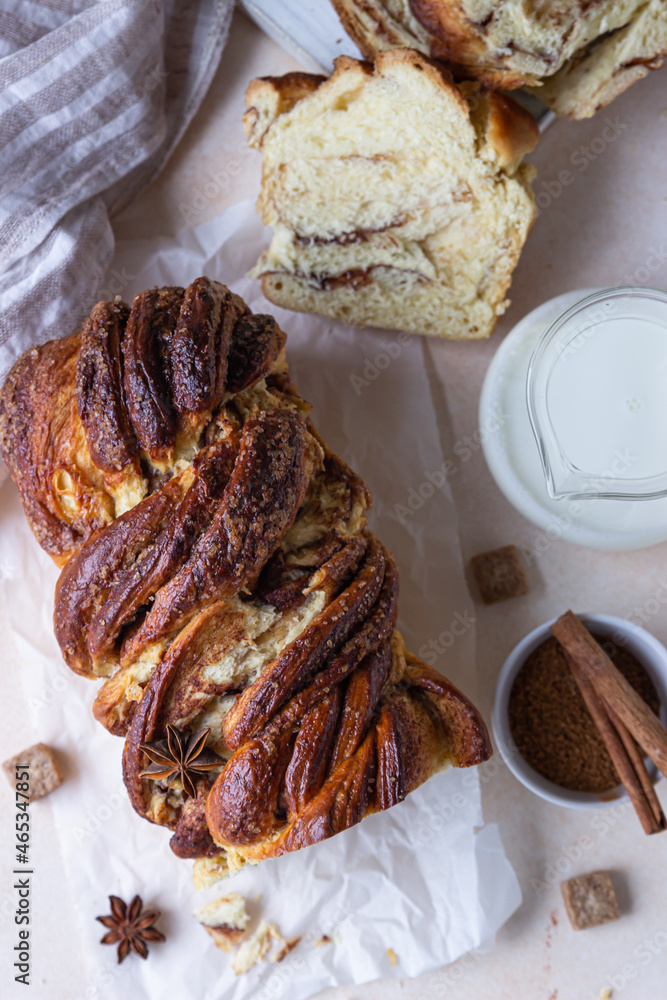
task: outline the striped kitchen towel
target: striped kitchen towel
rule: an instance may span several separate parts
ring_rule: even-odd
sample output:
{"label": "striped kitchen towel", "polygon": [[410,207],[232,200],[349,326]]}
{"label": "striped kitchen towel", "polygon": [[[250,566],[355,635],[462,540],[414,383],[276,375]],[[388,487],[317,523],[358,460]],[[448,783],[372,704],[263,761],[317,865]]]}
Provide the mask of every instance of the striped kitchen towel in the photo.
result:
{"label": "striped kitchen towel", "polygon": [[109,265],[114,249],[109,217],[126,206],[161,169],[200,104],[220,60],[233,10],[233,0],[7,0],[0,6],[0,381],[25,348],[73,331],[81,321]]}

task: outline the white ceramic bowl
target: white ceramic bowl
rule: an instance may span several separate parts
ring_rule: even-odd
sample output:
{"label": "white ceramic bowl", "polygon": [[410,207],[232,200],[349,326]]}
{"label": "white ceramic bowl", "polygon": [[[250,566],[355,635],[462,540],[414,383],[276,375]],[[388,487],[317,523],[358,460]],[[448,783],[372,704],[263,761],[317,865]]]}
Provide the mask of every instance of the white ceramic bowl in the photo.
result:
{"label": "white ceramic bowl", "polygon": [[[530,654],[551,635],[549,628],[555,619],[533,630],[514,648],[504,663],[497,682],[492,719],[495,744],[508,768],[525,787],[549,802],[571,808],[588,809],[609,809],[613,802],[628,797],[622,785],[606,794],[603,798],[596,794],[570,791],[550,781],[531,768],[515,747],[510,732],[508,710],[510,695],[516,676]],[[654,683],[660,702],[660,720],[667,726],[667,649],[657,639],[644,629],[625,619],[601,614],[581,614],[580,618],[590,629],[624,647],[642,663]],[[657,773],[651,764],[649,773],[655,781]]]}

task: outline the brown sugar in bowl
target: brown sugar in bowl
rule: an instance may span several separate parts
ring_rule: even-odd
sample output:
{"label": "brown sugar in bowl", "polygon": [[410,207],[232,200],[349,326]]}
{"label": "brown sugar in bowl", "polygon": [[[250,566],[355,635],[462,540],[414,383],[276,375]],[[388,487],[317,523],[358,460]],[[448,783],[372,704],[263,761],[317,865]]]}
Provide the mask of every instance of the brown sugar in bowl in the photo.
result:
{"label": "brown sugar in bowl", "polygon": [[[531,791],[550,802],[572,808],[606,809],[615,801],[626,798],[626,792],[621,785],[610,785],[610,773],[594,766],[587,767],[585,760],[579,771],[562,760],[549,763],[540,753],[540,747],[534,748],[534,761],[543,773],[531,766],[519,750],[513,737],[510,722],[510,699],[516,678],[531,655],[551,638],[550,621],[532,631],[512,651],[503,665],[497,682],[492,720],[495,743],[504,761],[517,779]],[[607,615],[580,615],[581,620],[599,640],[606,640],[635,657],[644,668],[657,694],[661,722],[667,723],[667,649],[647,631],[627,620]],[[567,755],[566,726],[558,725],[551,748]],[[545,663],[538,664],[538,676],[533,680],[543,682],[546,678]],[[580,791],[575,787],[568,788],[545,775],[573,785],[595,790]],[[517,732],[516,698],[512,707],[514,728]],[[577,738],[576,729],[582,720],[574,718],[573,741]],[[523,705],[525,711],[530,711],[530,696]],[[576,757],[577,746],[570,746],[571,756]],[[649,772],[653,778],[656,772],[650,766]],[[645,689],[650,699],[650,683]],[[580,738],[591,739],[590,732]]]}

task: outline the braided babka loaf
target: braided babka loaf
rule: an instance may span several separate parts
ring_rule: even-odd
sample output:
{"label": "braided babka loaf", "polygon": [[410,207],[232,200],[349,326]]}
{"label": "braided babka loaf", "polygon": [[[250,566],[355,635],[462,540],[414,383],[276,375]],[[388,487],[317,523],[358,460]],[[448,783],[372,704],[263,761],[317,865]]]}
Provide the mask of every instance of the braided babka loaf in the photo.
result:
{"label": "braided babka loaf", "polygon": [[546,0],[529,4],[522,0],[332,0],[345,29],[368,59],[374,59],[379,52],[398,47],[413,48],[447,64],[460,79],[475,79],[494,89],[511,90],[527,85],[558,114],[580,119],[590,116],[652,70],[661,67],[667,54],[667,0]]}
{"label": "braided babka loaf", "polygon": [[396,626],[398,579],[394,560],[365,524],[370,496],[364,483],[321,441],[286,371],[283,333],[270,316],[251,314],[241,299],[216,282],[200,277],[187,288],[165,287],[136,295],[131,308],[119,301],[97,303],[80,332],[28,352],[15,364],[0,395],[0,444],[39,544],[63,567],[56,587],[55,633],[67,664],[82,676],[105,679],[94,704],[95,717],[112,733],[125,738],[124,781],[137,813],[172,830],[171,847],[177,855],[199,859],[199,884],[231,869],[323,840],[378,810],[387,809],[445,765],[476,765],[491,754],[486,726],[470,702],[445,678],[405,651]]}

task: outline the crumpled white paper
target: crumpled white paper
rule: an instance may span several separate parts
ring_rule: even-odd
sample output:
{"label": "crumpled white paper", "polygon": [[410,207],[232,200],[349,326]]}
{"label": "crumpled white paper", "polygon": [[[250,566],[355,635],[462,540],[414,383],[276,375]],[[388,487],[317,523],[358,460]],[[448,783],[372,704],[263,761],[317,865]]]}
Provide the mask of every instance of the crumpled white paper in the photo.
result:
{"label": "crumpled white paper", "polygon": [[[31,536],[11,482],[0,489],[0,577],[13,640],[12,668],[20,670],[40,738],[65,753],[75,772],[52,799],[68,882],[80,921],[81,947],[89,968],[88,996],[114,1000],[160,1000],[166,993],[181,1000],[237,1000],[271,998],[301,1000],[330,985],[363,982],[383,976],[416,976],[452,961],[467,951],[488,942],[520,903],[520,889],[494,825],[484,826],[477,771],[450,770],[422,786],[403,803],[322,844],[244,870],[234,878],[197,894],[193,888],[190,863],[177,859],[168,848],[169,833],[135,816],[121,783],[121,744],[94,721],[90,710],[97,685],[73,675],[63,664],[52,631],[53,592],[58,572]],[[475,693],[473,607],[463,576],[453,499],[437,474],[443,459],[421,339],[391,332],[350,330],[329,320],[278,310],[263,299],[258,284],[245,277],[267,240],[250,202],[242,202],[214,220],[171,240],[136,241],[117,247],[114,269],[128,278],[123,297],[155,284],[186,284],[201,273],[222,280],[246,299],[254,311],[272,311],[288,334],[288,358],[294,382],[313,405],[313,419],[327,441],[365,477],[375,495],[371,524],[396,556],[401,573],[400,628],[415,653],[458,621],[467,623],[461,636],[435,664],[469,694]],[[229,955],[220,952],[190,914],[197,906],[232,889],[246,896],[255,921],[262,917],[275,922],[286,937],[302,935],[302,942],[279,964],[265,963],[241,978],[234,975]],[[109,892],[129,900],[135,893],[164,912],[159,924],[168,942],[154,945],[147,963],[131,958],[117,967],[113,948],[98,945],[103,928],[92,918],[108,911]],[[332,941],[317,946],[323,934]]]}

